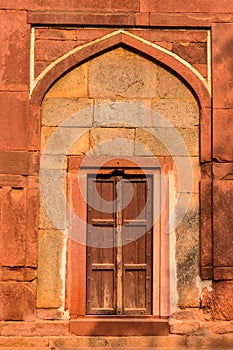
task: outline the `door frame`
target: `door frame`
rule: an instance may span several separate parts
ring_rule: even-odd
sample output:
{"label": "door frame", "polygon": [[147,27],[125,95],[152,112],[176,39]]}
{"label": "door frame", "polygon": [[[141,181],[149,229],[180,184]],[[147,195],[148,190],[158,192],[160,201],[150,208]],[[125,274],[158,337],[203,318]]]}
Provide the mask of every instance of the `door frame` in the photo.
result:
{"label": "door frame", "polygon": [[[68,160],[67,185],[68,205],[73,213],[81,219],[78,225],[73,225],[72,219],[69,220],[69,236],[67,244],[67,268],[66,291],[66,307],[69,311],[71,320],[80,317],[88,318],[93,316],[86,315],[86,244],[86,229],[87,207],[86,203],[87,193],[87,174],[103,173],[107,174],[111,173],[113,169],[124,169],[125,173],[132,174],[138,174],[153,175],[154,192],[153,197],[155,215],[159,218],[153,227],[153,257],[152,272],[153,276],[152,289],[152,315],[144,317],[164,318],[168,317],[170,313],[169,306],[170,293],[169,292],[169,235],[167,232],[167,228],[169,217],[169,178],[168,174],[172,167],[173,162],[170,157],[161,157],[156,158],[156,163],[154,157],[138,157],[116,158],[104,156],[94,157],[70,156]],[[161,192],[161,184],[162,178],[165,190],[165,196]],[[122,317],[115,314],[114,317]],[[97,316],[93,317],[103,317],[103,315]],[[163,201],[163,207],[160,206]]]}

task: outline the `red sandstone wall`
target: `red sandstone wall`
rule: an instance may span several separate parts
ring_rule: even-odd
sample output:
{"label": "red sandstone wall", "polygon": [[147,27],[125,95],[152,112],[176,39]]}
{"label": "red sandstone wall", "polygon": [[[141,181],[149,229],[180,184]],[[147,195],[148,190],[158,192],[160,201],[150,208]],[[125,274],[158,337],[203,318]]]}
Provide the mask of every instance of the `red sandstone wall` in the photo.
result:
{"label": "red sandstone wall", "polygon": [[[30,27],[37,24],[78,27],[66,33],[55,29],[37,30],[36,35],[35,69],[36,75],[57,57],[78,45],[101,35],[99,28],[106,33],[113,28],[137,29],[139,35],[159,44],[184,58],[206,77],[206,47],[201,35],[189,37],[190,33],[182,32],[175,39],[174,32],[164,40],[162,29],[187,28],[210,29],[212,37],[212,119],[206,121],[205,132],[201,133],[202,151],[201,216],[201,272],[203,278],[214,279],[212,294],[207,293],[202,305],[211,307],[213,318],[233,320],[233,255],[232,246],[233,242],[232,229],[233,178],[232,174],[233,150],[232,132],[233,122],[233,76],[232,72],[233,40],[233,2],[226,0],[221,1],[211,0],[176,1],[172,0],[142,0],[68,1],[0,0],[0,31],[1,35],[0,70],[0,206],[0,281],[0,320],[34,320],[36,313],[36,279],[38,223],[37,219],[38,205],[39,122],[39,106],[29,104],[30,50]],[[145,29],[151,29],[160,27],[160,39],[153,37],[153,30],[146,32]],[[96,28],[91,37],[89,31],[79,31],[86,26]],[[202,109],[202,117],[210,112],[209,108]]]}

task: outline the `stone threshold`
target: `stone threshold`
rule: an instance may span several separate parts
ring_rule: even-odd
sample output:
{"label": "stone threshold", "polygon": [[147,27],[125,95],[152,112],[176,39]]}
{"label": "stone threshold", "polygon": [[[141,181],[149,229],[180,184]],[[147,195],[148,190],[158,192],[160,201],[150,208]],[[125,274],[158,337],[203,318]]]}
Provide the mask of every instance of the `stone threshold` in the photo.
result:
{"label": "stone threshold", "polygon": [[169,326],[168,319],[149,318],[143,317],[136,318],[132,317],[84,317],[71,320],[69,329],[70,333],[80,336],[122,336],[168,336],[169,332]]}

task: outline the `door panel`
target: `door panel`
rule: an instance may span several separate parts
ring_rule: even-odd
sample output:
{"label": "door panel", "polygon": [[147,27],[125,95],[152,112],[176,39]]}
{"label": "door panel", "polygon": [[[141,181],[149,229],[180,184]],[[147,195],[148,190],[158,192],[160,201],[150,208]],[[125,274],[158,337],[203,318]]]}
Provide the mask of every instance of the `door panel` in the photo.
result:
{"label": "door panel", "polygon": [[[116,251],[114,247],[115,239],[115,216],[114,212],[115,186],[115,178],[101,179],[96,179],[92,176],[88,176],[88,203],[90,204],[88,208],[88,212],[87,247],[87,314],[114,314],[116,310],[116,266],[115,262],[116,258]],[[108,211],[104,210],[106,206]]]}
{"label": "door panel", "polygon": [[[152,177],[127,176],[117,175],[95,179],[89,175],[88,180],[88,204],[87,261],[87,314],[152,314],[151,300],[152,288],[152,218]],[[103,212],[107,210],[113,212]]]}

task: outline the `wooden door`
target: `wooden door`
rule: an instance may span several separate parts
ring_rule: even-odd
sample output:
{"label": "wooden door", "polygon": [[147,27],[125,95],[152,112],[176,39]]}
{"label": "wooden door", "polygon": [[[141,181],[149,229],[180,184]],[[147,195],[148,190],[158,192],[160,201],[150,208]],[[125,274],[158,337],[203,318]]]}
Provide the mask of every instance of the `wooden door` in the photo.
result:
{"label": "wooden door", "polygon": [[113,175],[88,176],[88,203],[87,220],[88,224],[87,237],[87,314],[104,315],[110,314],[127,315],[148,315],[152,313],[152,210],[152,177],[117,174]]}

